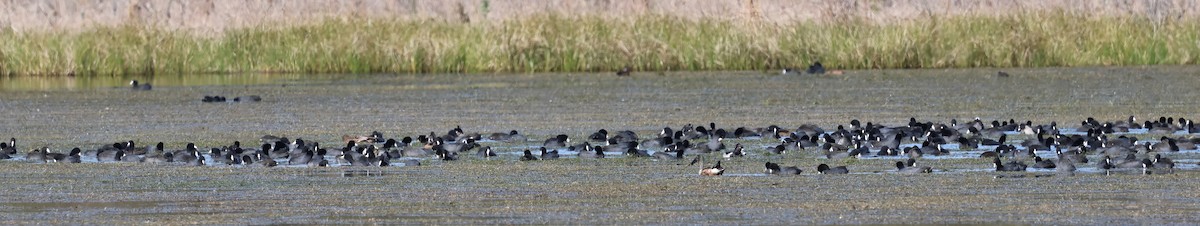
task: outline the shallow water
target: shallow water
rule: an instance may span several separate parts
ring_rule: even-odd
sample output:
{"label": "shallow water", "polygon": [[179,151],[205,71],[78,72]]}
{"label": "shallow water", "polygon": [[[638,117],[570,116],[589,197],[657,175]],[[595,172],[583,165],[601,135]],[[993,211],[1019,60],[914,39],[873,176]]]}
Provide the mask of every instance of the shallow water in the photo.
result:
{"label": "shallow water", "polygon": [[[14,160],[0,161],[6,194],[0,223],[30,223],[52,217],[47,212],[71,212],[64,219],[91,219],[100,224],[205,222],[214,224],[321,223],[541,223],[546,224],[729,223],[992,223],[996,222],[1086,224],[1177,219],[1195,219],[1196,196],[1175,183],[1195,180],[1200,151],[1194,149],[1164,154],[1177,162],[1176,175],[1144,175],[1138,170],[1104,171],[1092,164],[1080,165],[1074,177],[1038,177],[1057,174],[1052,170],[1032,170],[1022,173],[994,173],[989,159],[977,159],[994,145],[964,152],[949,144],[950,155],[921,157],[917,164],[934,168],[933,175],[897,175],[891,163],[908,157],[865,157],[857,159],[827,159],[811,150],[778,155],[764,151],[779,141],[769,138],[729,139],[725,145],[744,144],[747,157],[726,159],[715,153],[702,157],[708,164],[721,159],[728,170],[722,179],[695,176],[699,166],[686,166],[694,155],[678,161],[630,158],[618,152],[606,152],[608,159],[578,159],[575,152],[558,149],[563,160],[517,162],[522,149],[536,150],[551,135],[567,134],[578,140],[599,129],[636,131],[644,140],[666,126],[717,124],[720,128],[818,125],[828,130],[854,119],[897,126],[914,117],[922,121],[1015,120],[1044,124],[1055,120],[1067,135],[1079,133],[1069,129],[1088,116],[1107,122],[1134,115],[1145,121],[1161,116],[1195,118],[1200,94],[1185,91],[1200,88],[1200,67],[1151,67],[1147,68],[1082,68],[1002,69],[1013,76],[997,79],[994,69],[850,71],[840,76],[782,76],[757,72],[642,73],[626,79],[604,74],[380,75],[191,75],[135,78],[155,85],[152,91],[134,91],[125,86],[131,77],[73,78],[0,77],[0,136],[16,137],[22,153]],[[129,163],[97,163],[94,157],[81,158],[86,164],[28,164],[21,161],[28,148],[47,146],[59,153],[74,147],[89,149],[133,139],[140,146],[165,141],[168,150],[178,150],[191,141],[205,150],[239,140],[254,148],[260,136],[270,134],[321,142],[325,147],[337,147],[342,135],[363,135],[376,130],[391,138],[443,132],[455,127],[484,134],[517,130],[531,138],[527,142],[479,142],[497,149],[499,156],[482,160],[473,150],[460,153],[461,161],[445,162],[424,158],[421,166],[366,168],[340,166],[332,155],[325,158],[336,167],[321,169],[284,165],[270,169],[229,166],[191,167]],[[1029,191],[1067,200],[1062,209],[1043,204],[1015,211],[1028,202],[1018,198]],[[800,177],[767,176],[761,173],[766,160],[803,169]],[[247,103],[202,103],[205,95],[241,96],[260,95],[264,101]],[[852,175],[815,175],[816,164],[847,165]],[[1175,210],[1131,214],[1128,210],[1162,210],[1151,203],[1170,203]],[[1127,134],[1151,141],[1159,137],[1136,129]],[[916,203],[928,208],[910,213],[894,209]],[[109,207],[124,217],[105,217],[98,207]],[[1114,201],[1100,196],[1134,200],[1156,197],[1152,202]],[[1010,132],[1010,144],[1030,137]],[[153,212],[164,205],[175,205],[179,211]],[[895,191],[905,186],[937,190]],[[190,200],[202,203],[194,206],[171,204]],[[858,197],[837,193],[862,189]],[[50,178],[81,178],[68,181],[46,181]],[[1080,186],[1084,191],[1062,192]],[[793,196],[799,190],[812,195]]]}

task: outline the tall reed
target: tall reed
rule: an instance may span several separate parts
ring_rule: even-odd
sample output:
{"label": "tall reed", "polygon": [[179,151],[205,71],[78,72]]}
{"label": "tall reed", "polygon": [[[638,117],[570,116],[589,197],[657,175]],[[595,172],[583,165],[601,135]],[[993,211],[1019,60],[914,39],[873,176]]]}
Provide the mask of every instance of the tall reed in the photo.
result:
{"label": "tall reed", "polygon": [[311,25],[289,26],[265,26],[227,30],[215,35],[128,26],[86,30],[19,33],[0,31],[0,73],[11,75],[53,75],[156,74],[268,72],[303,73],[447,73],[611,71],[628,65],[638,70],[753,70],[803,66],[818,60],[831,67],[849,69],[989,67],[1033,67],[1103,65],[1172,65],[1197,63],[1200,56],[1200,20],[1156,21],[1134,17],[1105,17],[1051,13],[1029,13],[1007,17],[933,17],[883,24],[854,18],[820,23],[773,24],[708,20],[690,20],[660,16],[618,19],[545,15],[507,22],[470,24],[450,22],[383,20],[330,20]]}

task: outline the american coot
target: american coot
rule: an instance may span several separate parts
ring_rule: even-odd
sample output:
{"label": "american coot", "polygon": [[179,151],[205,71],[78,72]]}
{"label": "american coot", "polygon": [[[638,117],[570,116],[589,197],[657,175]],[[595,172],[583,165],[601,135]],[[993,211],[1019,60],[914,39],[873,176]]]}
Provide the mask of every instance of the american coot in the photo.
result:
{"label": "american coot", "polygon": [[[933,168],[927,166],[923,167],[916,167],[915,165],[911,166],[901,161],[897,161],[895,164],[898,173],[931,173]],[[913,163],[914,165],[916,160],[911,159]]]}
{"label": "american coot", "polygon": [[578,157],[581,158],[593,158],[597,159],[601,158],[605,158],[605,155],[603,151],[603,147],[599,146],[595,146],[593,147],[586,147],[581,149],[577,149],[578,151]]}
{"label": "american coot", "polygon": [[663,160],[679,160],[683,159],[685,152],[677,150],[674,145],[670,145],[662,149],[663,151],[654,152],[653,156],[658,159]]}
{"label": "american coot", "polygon": [[1039,156],[1035,156],[1034,160],[1034,164],[1030,167],[1034,168],[1045,169],[1049,169],[1056,168],[1054,161],[1049,160],[1045,160]]}
{"label": "american coot", "polygon": [[817,166],[817,170],[819,174],[848,174],[848,170],[846,166],[842,166],[832,167],[826,164],[821,164]]}
{"label": "american coot", "polygon": [[102,162],[105,161],[111,161],[115,162],[117,161],[121,161],[125,154],[123,150],[117,149],[107,149],[96,152],[96,156],[97,160]]}
{"label": "american coot", "polygon": [[16,141],[15,138],[10,138],[10,141],[5,143],[0,143],[0,154],[9,155],[9,156],[14,155],[18,152],[17,151],[15,144]]}
{"label": "american coot", "polygon": [[31,151],[26,154],[25,158],[27,161],[31,161],[39,163],[43,163],[47,161],[46,156],[47,156],[46,151],[47,153],[48,148],[44,147],[43,148],[39,148],[31,150]]}
{"label": "american coot", "polygon": [[206,159],[204,156],[200,155],[197,155],[195,159],[186,163],[187,166],[205,166],[206,164]]}
{"label": "american coot", "polygon": [[998,158],[994,158],[993,163],[995,167],[997,172],[1012,171],[1026,171],[1027,165],[1019,162],[1013,161],[1006,163],[1001,163],[1001,160]]}
{"label": "american coot", "polygon": [[1152,166],[1156,169],[1163,169],[1167,170],[1172,173],[1173,173],[1173,168],[1175,167],[1175,163],[1171,159],[1167,158],[1161,156],[1161,154],[1155,154],[1155,158],[1152,162]]}
{"label": "american coot", "polygon": [[1130,153],[1126,158],[1118,159],[1113,159],[1109,156],[1105,156],[1103,161],[1099,162],[1099,168],[1104,169],[1112,169],[1123,168],[1127,169],[1138,168],[1145,168],[1146,166],[1142,161],[1138,161],[1135,157],[1131,159],[1132,153]]}
{"label": "american coot", "polygon": [[139,81],[135,80],[131,80],[130,82],[131,88],[132,90],[143,91],[147,91],[152,89],[152,86],[148,83],[139,83]]}
{"label": "american coot", "polygon": [[548,139],[543,142],[543,146],[549,148],[557,148],[566,147],[569,142],[569,138],[566,134],[561,134],[554,137]]}
{"label": "american coot", "polygon": [[624,153],[626,156],[634,158],[651,157],[651,155],[647,152],[649,151],[639,149],[635,147],[627,147]]}
{"label": "american coot", "polygon": [[497,156],[497,155],[490,146],[486,146],[477,151],[476,156],[481,158],[488,159],[491,157]]}
{"label": "american coot", "polygon": [[792,175],[801,174],[802,170],[794,166],[782,167],[775,163],[769,162],[765,162],[765,168],[764,173],[768,174],[785,175]]}
{"label": "american coot", "polygon": [[811,74],[824,74],[826,71],[825,67],[818,61],[817,61],[810,65],[806,71],[806,73]]}
{"label": "american coot", "polygon": [[537,156],[533,155],[531,151],[527,149],[525,149],[521,158],[520,157],[520,161],[534,161],[538,160]]}
{"label": "american coot", "polygon": [[544,147],[540,147],[540,155],[541,159],[546,160],[553,159],[557,159],[560,157],[558,152],[557,150],[549,151]]}
{"label": "american coot", "polygon": [[632,68],[628,66],[625,66],[620,70],[616,72],[616,75],[619,76],[627,76],[631,75],[632,71]]}
{"label": "american coot", "polygon": [[1076,170],[1076,166],[1069,160],[1059,159],[1058,163],[1056,165],[1056,172],[1068,175],[1073,175]]}
{"label": "american coot", "polygon": [[520,134],[517,130],[512,130],[508,133],[494,133],[488,137],[490,140],[506,142],[524,142],[528,139],[524,135]]}
{"label": "american coot", "polygon": [[289,156],[288,163],[290,165],[306,165],[315,158],[312,157],[316,154],[311,150],[305,149],[299,154]]}
{"label": "american coot", "polygon": [[601,129],[596,132],[595,132],[588,136],[588,140],[594,142],[607,142],[608,138],[608,131],[605,129]]}

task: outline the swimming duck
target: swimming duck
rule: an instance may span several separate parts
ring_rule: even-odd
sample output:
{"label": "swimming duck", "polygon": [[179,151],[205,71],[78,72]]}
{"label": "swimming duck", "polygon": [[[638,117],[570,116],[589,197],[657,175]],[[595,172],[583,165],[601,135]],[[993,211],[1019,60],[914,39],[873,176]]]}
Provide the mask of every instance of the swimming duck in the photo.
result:
{"label": "swimming duck", "polygon": [[997,140],[993,140],[985,138],[980,138],[979,146],[980,145],[985,145],[990,146],[1003,145],[1005,144],[1007,139],[1007,135],[1005,134],[1000,134],[999,138]]}
{"label": "swimming duck", "polygon": [[152,86],[148,83],[138,83],[140,82],[136,80],[132,80],[130,81],[131,89],[134,90],[143,91],[147,91],[152,89]]}
{"label": "swimming duck", "polygon": [[[152,163],[165,163],[172,162],[174,158],[173,153],[169,152],[165,152],[165,153],[154,154],[150,154],[146,155],[143,159],[143,162]],[[233,155],[231,154],[227,154],[231,156]]]}
{"label": "swimming duck", "polygon": [[494,133],[489,136],[490,140],[506,142],[524,142],[528,139],[524,135],[520,134],[517,130],[512,130],[508,133]]}
{"label": "swimming duck", "polygon": [[438,138],[439,142],[444,150],[451,152],[458,152],[467,151],[475,148],[480,146],[472,139],[468,139],[464,142],[444,143],[441,138]]}
{"label": "swimming duck", "polygon": [[1026,171],[1027,166],[1021,162],[1012,161],[1006,164],[1002,164],[1000,158],[994,158],[993,164],[998,172],[1009,171]]}
{"label": "swimming duck", "polygon": [[497,155],[490,146],[486,146],[477,151],[476,156],[478,157],[487,159],[491,157],[497,156]]}
{"label": "swimming duck", "polygon": [[257,95],[251,95],[247,96],[241,96],[233,98],[233,102],[258,102],[263,101],[261,97]]}
{"label": "swimming duck", "polygon": [[106,161],[110,161],[114,162],[121,161],[125,155],[123,150],[118,149],[114,148],[115,149],[103,149],[96,152],[96,156],[97,160],[102,162]]}
{"label": "swimming duck", "polygon": [[540,147],[540,155],[541,159],[546,160],[553,159],[557,159],[559,158],[559,154],[557,150],[549,151],[544,147]]}
{"label": "swimming duck", "polygon": [[[262,156],[260,160],[256,162],[249,156],[242,156],[242,165],[250,167],[266,167],[268,168],[277,166],[278,164],[276,161],[268,157]],[[201,158],[197,161],[203,161]]]}
{"label": "swimming duck", "polygon": [[15,143],[16,142],[15,138],[10,138],[10,142],[6,142],[0,143],[0,155],[9,156],[17,154],[17,149]]}
{"label": "swimming duck", "polygon": [[288,159],[288,165],[306,165],[310,162],[314,160],[315,153],[311,150],[305,149],[300,154],[294,155],[290,155]]}
{"label": "swimming duck", "polygon": [[[1073,151],[1063,152],[1061,149],[1055,148],[1056,155],[1057,155],[1060,162],[1065,160],[1074,163],[1088,163],[1088,159],[1080,152]],[[1081,149],[1081,151],[1086,152],[1086,149]]]}
{"label": "swimming duck", "polygon": [[721,165],[721,161],[718,161],[713,167],[709,167],[703,168],[698,173],[702,176],[717,176],[722,175],[725,170]]}
{"label": "swimming duck", "polygon": [[819,174],[848,174],[848,170],[846,166],[842,166],[832,167],[832,169],[829,165],[825,164],[821,164],[817,166],[817,170]]}
{"label": "swimming duck", "polygon": [[82,151],[80,148],[76,147],[71,150],[63,159],[57,161],[60,161],[58,162],[75,163],[81,163],[81,155]]}
{"label": "swimming duck", "polygon": [[535,161],[539,159],[537,157],[533,155],[531,151],[527,149],[525,149],[521,158],[520,157],[520,161]]}
{"label": "swimming duck", "polygon": [[550,148],[559,148],[566,147],[569,142],[569,138],[566,134],[561,134],[554,137],[548,139],[543,142],[543,147]]}
{"label": "swimming duck", "polygon": [[616,75],[619,76],[627,76],[631,75],[632,71],[632,68],[628,66],[625,66],[620,70],[616,72]]}
{"label": "swimming duck", "polygon": [[601,158],[605,158],[605,153],[604,155],[603,147],[599,146],[595,146],[593,147],[589,147],[581,149],[578,149],[578,157],[581,158],[593,158],[597,159]]}
{"label": "swimming duck", "polygon": [[195,161],[200,156],[199,152],[194,143],[187,143],[185,150],[177,151],[173,153],[173,162],[190,163]]}
{"label": "swimming duck", "polygon": [[[910,173],[908,174],[916,173],[931,173],[933,168],[929,167],[915,167],[915,165],[905,164],[907,163],[898,160],[895,164],[898,173]],[[909,159],[914,164],[915,164],[915,159]]]}
{"label": "swimming duck", "polygon": [[1178,152],[1180,149],[1175,140],[1164,136],[1160,140],[1160,142],[1152,144],[1146,143],[1147,147],[1150,151],[1159,152]]}
{"label": "swimming duck", "polygon": [[657,159],[664,160],[678,160],[683,159],[685,152],[676,150],[674,145],[663,147],[663,151],[656,152],[652,155]]}
{"label": "swimming duck", "polygon": [[51,152],[49,148],[45,147],[43,148],[44,158],[45,162],[62,162],[66,159],[68,155],[63,153],[61,153]]}
{"label": "swimming duck", "polygon": [[458,159],[457,153],[455,152],[450,152],[440,148],[435,148],[434,151],[435,155],[440,159],[444,161],[453,161]]}
{"label": "swimming duck", "polygon": [[635,147],[629,147],[623,153],[627,156],[634,158],[648,157],[652,157],[651,156],[646,150],[641,150]]}
{"label": "swimming duck", "polygon": [[1034,156],[1034,163],[1031,167],[1033,168],[1048,169],[1056,168],[1055,162],[1050,160],[1045,160],[1038,156]]}
{"label": "swimming duck", "polygon": [[310,167],[327,167],[329,164],[328,160],[326,160],[322,158],[318,159],[312,159],[312,160],[308,162],[307,166]]}
{"label": "swimming duck", "polygon": [[601,129],[596,132],[595,132],[588,136],[589,141],[596,142],[607,142],[608,138],[608,131],[605,129]]}
{"label": "swimming duck", "polygon": [[1073,175],[1076,170],[1076,166],[1070,160],[1066,160],[1060,159],[1056,165],[1056,172],[1067,175]]}
{"label": "swimming duck", "polygon": [[710,151],[721,151],[725,149],[726,147],[723,142],[722,142],[724,138],[716,137],[717,136],[712,136],[706,144],[707,149]]}
{"label": "swimming duck", "polygon": [[221,102],[219,103],[227,102],[227,98],[223,96],[207,96],[207,95],[202,98],[202,102],[205,103],[216,103]]}
{"label": "swimming duck", "polygon": [[797,175],[802,173],[802,170],[794,166],[782,167],[775,163],[769,162],[765,162],[765,168],[764,173],[768,174],[783,175]]}
{"label": "swimming duck", "polygon": [[205,166],[206,164],[206,159],[204,156],[200,155],[193,159],[193,160],[186,163],[187,166]]}
{"label": "swimming duck", "polygon": [[658,137],[645,140],[640,143],[641,146],[647,148],[660,148],[674,143],[674,139],[670,136],[661,136],[663,137]]}
{"label": "swimming duck", "polygon": [[824,74],[826,71],[825,67],[818,61],[815,61],[814,63],[810,65],[806,71],[806,73],[811,74]]}
{"label": "swimming duck", "polygon": [[1155,158],[1152,162],[1153,167],[1157,169],[1165,169],[1170,171],[1170,173],[1173,173],[1173,168],[1175,167],[1175,163],[1171,159],[1162,157],[1160,154],[1155,154]]}
{"label": "swimming duck", "polygon": [[28,161],[32,161],[38,163],[43,163],[47,162],[47,157],[46,159],[48,148],[46,147],[42,147],[44,148],[39,148],[31,150],[31,151],[26,154],[25,159]]}

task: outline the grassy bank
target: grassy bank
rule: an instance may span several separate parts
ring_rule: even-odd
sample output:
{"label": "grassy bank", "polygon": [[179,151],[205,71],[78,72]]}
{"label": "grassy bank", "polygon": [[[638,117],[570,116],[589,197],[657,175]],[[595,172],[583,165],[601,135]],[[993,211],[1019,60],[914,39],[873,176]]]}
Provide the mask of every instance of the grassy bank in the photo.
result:
{"label": "grassy bank", "polygon": [[237,72],[300,72],[329,73],[416,72],[525,72],[613,70],[628,65],[640,70],[753,70],[805,65],[816,59],[836,68],[856,69],[879,68],[1023,67],[1057,66],[1194,64],[1200,61],[1200,21],[1158,21],[1129,17],[1116,18],[1052,14],[1027,14],[1007,18],[976,17],[928,18],[882,25],[854,19],[836,22],[781,25],[710,21],[691,21],[665,17],[646,17],[619,21],[599,19],[546,16],[488,25],[421,21],[330,21],[301,27],[268,27],[228,30],[219,35],[200,34],[133,27],[101,28],[84,31],[16,34],[10,31],[0,33],[0,72],[12,75],[210,73]]}

